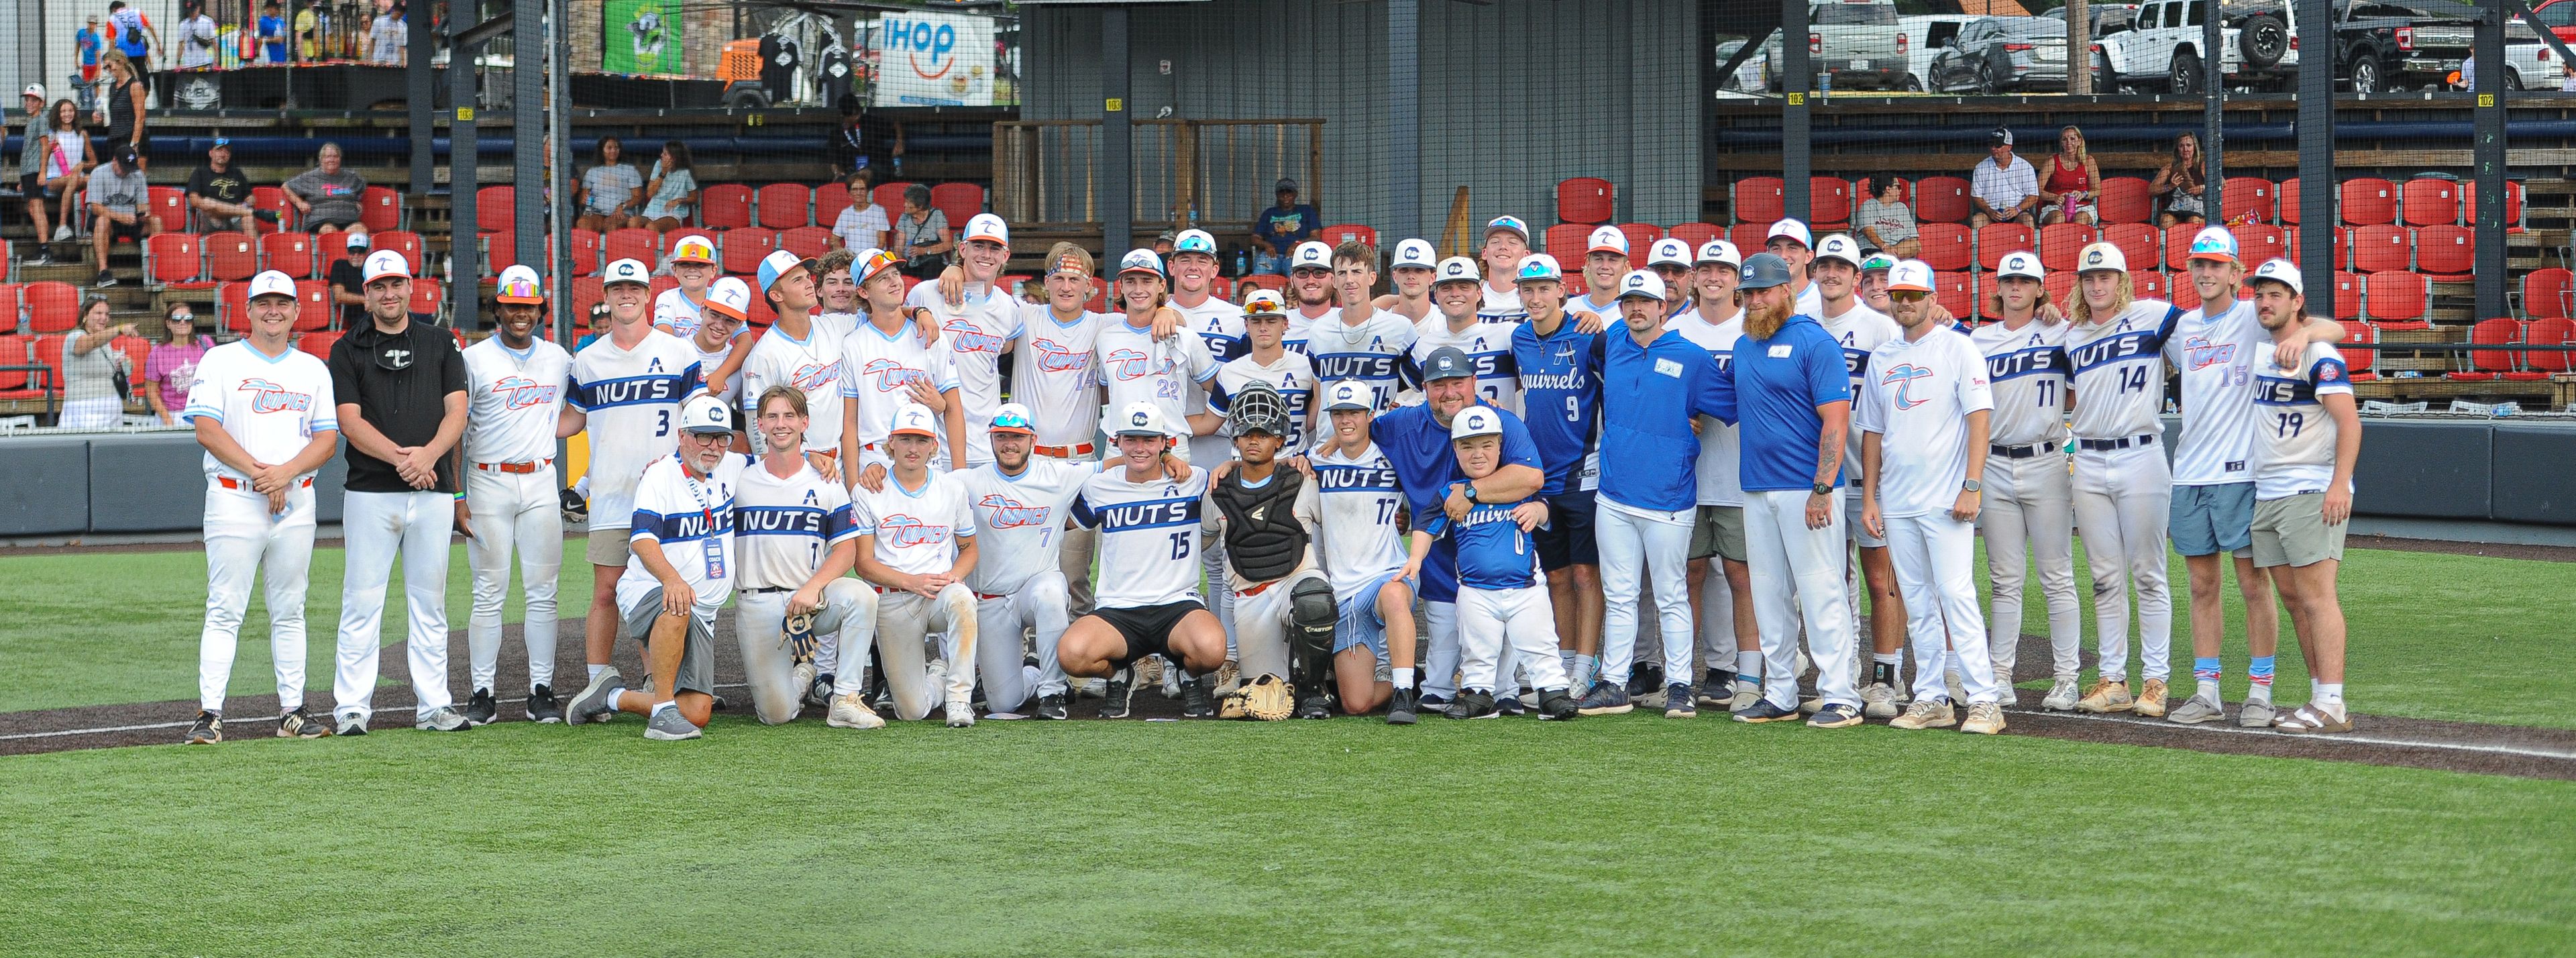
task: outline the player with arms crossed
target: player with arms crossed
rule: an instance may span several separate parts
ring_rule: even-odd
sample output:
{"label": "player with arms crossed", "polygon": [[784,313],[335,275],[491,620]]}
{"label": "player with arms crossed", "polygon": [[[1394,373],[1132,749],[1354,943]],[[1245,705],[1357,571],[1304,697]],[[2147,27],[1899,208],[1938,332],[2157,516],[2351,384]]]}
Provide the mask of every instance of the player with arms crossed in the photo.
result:
{"label": "player with arms crossed", "polygon": [[[873,634],[879,596],[864,582],[847,576],[855,564],[859,534],[848,492],[840,483],[821,476],[802,455],[802,433],[812,421],[803,390],[787,384],[772,386],[755,399],[753,428],[763,434],[767,451],[757,463],[743,470],[736,492],[734,538],[741,558],[735,581],[737,639],[757,718],[766,725],[795,720],[819,679],[812,656],[826,644],[864,649]],[[883,722],[852,702],[864,714],[855,720]]]}
{"label": "player with arms crossed", "polygon": [[473,577],[473,603],[468,632],[472,689],[464,716],[470,725],[487,725],[499,717],[494,690],[511,562],[515,551],[525,597],[524,645],[528,661],[530,691],[524,703],[529,720],[544,723],[560,722],[563,713],[551,687],[557,640],[557,591],[564,536],[555,491],[562,486],[553,461],[565,410],[563,389],[570,376],[571,355],[541,335],[546,297],[536,271],[516,264],[502,271],[496,293],[495,334],[463,350],[470,397],[460,468],[467,489],[455,504],[455,526],[468,536],[468,557]]}
{"label": "player with arms crossed", "polygon": [[208,589],[198,668],[201,709],[183,740],[193,745],[221,742],[224,700],[254,576],[263,578],[280,712],[277,737],[316,738],[331,734],[328,725],[308,712],[303,703],[306,654],[305,604],[316,519],[311,477],[338,450],[337,411],[330,372],[319,359],[293,350],[289,339],[299,311],[294,282],[281,272],[267,271],[253,277],[248,300],[249,338],[210,349],[197,365],[182,418],[190,422],[205,453],[204,531],[208,563]]}
{"label": "player with arms crossed", "polygon": [[[1394,465],[1371,439],[1373,391],[1359,383],[1336,383],[1327,388],[1325,402],[1331,431],[1310,461],[1319,494],[1321,557],[1338,606],[1332,649],[1336,676],[1356,676],[1364,664],[1358,652],[1364,650],[1389,668],[1388,723],[1413,724],[1418,708],[1415,674],[1417,630],[1413,609],[1416,579],[1404,576],[1407,547],[1394,521],[1405,500]],[[1346,683],[1345,706],[1354,699]]]}
{"label": "player with arms crossed", "polygon": [[[1408,560],[1399,578],[1420,577],[1437,540],[1452,541],[1457,580],[1457,622],[1463,650],[1459,695],[1446,711],[1449,718],[1472,720],[1498,716],[1498,682],[1508,677],[1503,650],[1513,649],[1539,692],[1538,716],[1542,720],[1569,720],[1581,714],[1570,694],[1556,652],[1548,594],[1533,576],[1535,547],[1528,532],[1546,520],[1546,504],[1525,492],[1514,501],[1476,501],[1454,518],[1447,512],[1432,512],[1412,532]],[[1460,473],[1469,485],[1494,479],[1505,465],[1506,414],[1489,406],[1466,407],[1453,418],[1450,432]]]}
{"label": "player with arms crossed", "polygon": [[[963,488],[976,516],[979,558],[966,582],[976,595],[979,644],[977,658],[991,718],[1014,718],[1030,694],[1036,695],[1035,717],[1053,720],[1066,719],[1068,683],[1058,658],[1059,642],[1069,623],[1068,578],[1057,562],[1072,498],[1096,468],[1093,464],[1034,454],[1038,426],[1028,406],[1009,402],[998,409],[987,425],[994,462],[948,475]],[[1033,691],[1025,684],[1019,640],[1024,629],[1032,630],[1040,677]]]}
{"label": "player with arms crossed", "polygon": [[2070,709],[2079,696],[2080,610],[2073,569],[2073,500],[2066,452],[2066,410],[2072,403],[2066,345],[2070,326],[2048,307],[2044,270],[2035,255],[2019,251],[2004,256],[1997,273],[1999,321],[1976,328],[1970,338],[1986,358],[1989,386],[1994,402],[1978,526],[1985,541],[1992,594],[1988,633],[1990,654],[2002,687],[2001,704],[2012,705],[2018,700],[2011,684],[2017,658],[2028,557],[2036,562],[2038,582],[2046,601],[2053,682],[2043,704],[2059,710]]}
{"label": "player with arms crossed", "polygon": [[[854,498],[859,539],[856,564],[859,575],[880,589],[875,634],[886,685],[898,718],[915,722],[930,713],[932,691],[945,691],[944,718],[949,728],[971,727],[978,631],[976,595],[964,582],[978,562],[977,526],[965,487],[948,474],[932,470],[931,462],[941,454],[936,414],[920,403],[906,403],[897,410],[884,440],[892,465],[881,488],[871,488],[876,469],[861,476]],[[853,666],[836,677],[834,715],[864,688],[862,670]],[[945,671],[934,676],[924,660],[926,635],[940,633]]]}
{"label": "player with arms crossed", "polygon": [[1242,669],[1251,675],[1287,676],[1298,695],[1298,718],[1330,718],[1332,697],[1327,691],[1326,672],[1336,674],[1343,710],[1355,715],[1371,710],[1387,698],[1387,684],[1374,681],[1376,663],[1364,658],[1349,668],[1334,668],[1334,630],[1339,613],[1332,588],[1315,557],[1314,540],[1321,513],[1315,483],[1279,462],[1290,420],[1285,398],[1265,384],[1255,382],[1230,397],[1229,429],[1239,458],[1221,477],[1212,473],[1203,513],[1203,530],[1224,538],[1231,580],[1226,584],[1237,596],[1238,652]]}
{"label": "player with arms crossed", "polygon": [[[2337,593],[2336,578],[2352,505],[2352,479],[2361,443],[2361,425],[2343,361],[2332,347],[2301,333],[2307,319],[2299,268],[2285,259],[2264,263],[2254,276],[2255,304],[2261,325],[2272,334],[2275,350],[2299,350],[2293,372],[2282,372],[2276,364],[2259,369],[2254,393],[2259,451],[2256,511],[2251,527],[2255,563],[2270,571],[2289,608],[2294,632],[2315,684],[2310,702],[2272,722],[2280,732],[2295,734],[2350,732],[2354,727],[2343,697],[2346,624]],[[2238,723],[2250,727],[2274,710],[2249,700]]]}
{"label": "player with arms crossed", "polygon": [[[1162,404],[1141,400],[1122,407],[1113,422],[1121,457],[1117,467],[1086,479],[1072,506],[1071,519],[1098,531],[1101,567],[1119,571],[1100,582],[1096,610],[1070,624],[1059,647],[1059,660],[1068,676],[1108,678],[1145,655],[1162,655],[1192,676],[1184,685],[1184,711],[1192,715],[1214,715],[1210,677],[1224,662],[1225,639],[1221,623],[1200,602],[1197,550],[1207,474],[1190,469],[1183,457],[1171,455],[1172,436]],[[1113,679],[1102,717],[1119,718],[1130,715],[1133,686]]]}
{"label": "player with arms crossed", "polygon": [[1420,367],[1432,351],[1445,346],[1459,349],[1477,367],[1477,393],[1484,402],[1520,415],[1523,409],[1520,383],[1510,347],[1515,326],[1512,322],[1488,319],[1479,312],[1481,281],[1474,262],[1463,257],[1451,257],[1438,265],[1429,288],[1431,302],[1438,311],[1417,323],[1414,342],[1408,354],[1409,375],[1418,380]]}

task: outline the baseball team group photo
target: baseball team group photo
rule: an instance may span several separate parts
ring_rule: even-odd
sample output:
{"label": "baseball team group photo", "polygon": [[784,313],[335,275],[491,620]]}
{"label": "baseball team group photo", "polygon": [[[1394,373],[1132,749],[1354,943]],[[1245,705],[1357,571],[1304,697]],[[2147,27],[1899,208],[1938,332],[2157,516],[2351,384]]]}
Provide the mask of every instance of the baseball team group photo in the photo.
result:
{"label": "baseball team group photo", "polygon": [[[26,892],[0,930],[23,954],[902,953],[1824,953],[1866,942],[1942,952],[2552,954],[2576,945],[2576,700],[2546,664],[2568,639],[2576,470],[2576,199],[2565,140],[2549,6],[2275,4],[1920,1],[1301,4],[1295,0],[828,4],[144,3],[54,12],[27,20],[22,172],[0,232],[16,332],[0,336],[0,610],[0,812],[22,824],[0,864]],[[2227,54],[2142,78],[2139,49],[2207,38]],[[2396,25],[2421,43],[2358,74],[2366,32]]]}

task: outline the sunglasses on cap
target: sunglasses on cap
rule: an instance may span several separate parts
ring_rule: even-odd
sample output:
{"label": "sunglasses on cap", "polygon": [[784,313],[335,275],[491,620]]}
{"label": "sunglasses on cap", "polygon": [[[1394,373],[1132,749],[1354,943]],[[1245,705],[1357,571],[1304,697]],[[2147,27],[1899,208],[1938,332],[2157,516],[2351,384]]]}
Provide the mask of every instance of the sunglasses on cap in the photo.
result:
{"label": "sunglasses on cap", "polygon": [[990,430],[997,431],[1008,429],[1034,431],[1034,424],[1028,417],[1015,411],[1006,411],[995,414],[990,424]]}
{"label": "sunglasses on cap", "polygon": [[862,281],[875,275],[880,271],[899,267],[903,261],[890,252],[879,250],[868,258],[855,273]]}

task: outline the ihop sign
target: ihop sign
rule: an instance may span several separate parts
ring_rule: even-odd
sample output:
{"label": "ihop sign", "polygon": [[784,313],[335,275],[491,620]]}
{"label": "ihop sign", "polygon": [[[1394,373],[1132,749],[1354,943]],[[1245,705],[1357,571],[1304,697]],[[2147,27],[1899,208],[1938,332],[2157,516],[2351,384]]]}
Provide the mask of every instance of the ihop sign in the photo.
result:
{"label": "ihop sign", "polygon": [[994,91],[994,31],[989,17],[929,12],[908,12],[880,17],[873,44],[880,57],[875,103],[882,106],[940,106],[991,105]]}

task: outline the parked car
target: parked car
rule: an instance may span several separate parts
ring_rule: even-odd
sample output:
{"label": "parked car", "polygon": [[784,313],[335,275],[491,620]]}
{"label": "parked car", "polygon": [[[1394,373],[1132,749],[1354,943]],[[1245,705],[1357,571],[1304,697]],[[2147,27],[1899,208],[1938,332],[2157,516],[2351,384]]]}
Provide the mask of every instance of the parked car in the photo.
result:
{"label": "parked car", "polygon": [[1976,16],[1949,14],[1906,15],[1900,18],[1900,26],[1908,42],[1908,69],[1911,79],[1909,88],[1922,89],[1928,86],[1921,81],[1929,76],[1931,63],[1942,47],[1947,47],[1965,25],[1980,18]]}
{"label": "parked car", "polygon": [[[1910,43],[1902,29],[1894,0],[1810,0],[1810,33],[1807,39],[1810,67],[1816,74],[1810,89],[1822,89],[1821,78],[1829,74],[1834,90],[1859,88],[1904,89],[1910,75],[1907,55]],[[1778,38],[1766,42],[1765,65],[1771,87],[1778,90],[1785,71]]]}
{"label": "parked car", "polygon": [[1925,80],[1929,89],[1945,92],[1994,93],[2008,91],[2063,90],[2067,84],[2066,23],[2039,17],[1986,17],[1970,22],[1933,60]]}

